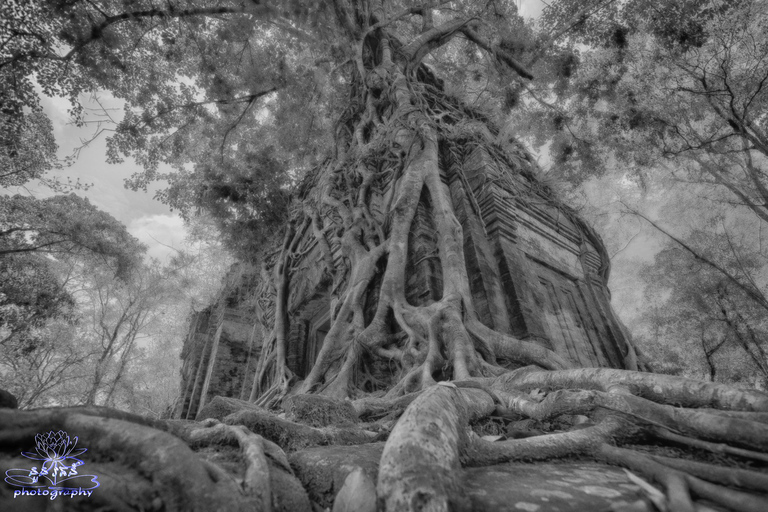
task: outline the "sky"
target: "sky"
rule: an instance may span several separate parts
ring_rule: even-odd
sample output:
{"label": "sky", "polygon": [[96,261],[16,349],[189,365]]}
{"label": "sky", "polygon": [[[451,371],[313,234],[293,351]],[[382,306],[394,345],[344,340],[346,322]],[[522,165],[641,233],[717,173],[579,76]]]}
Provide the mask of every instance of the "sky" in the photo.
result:
{"label": "sky", "polygon": [[[181,217],[160,202],[153,199],[154,192],[163,186],[158,184],[147,192],[134,192],[124,187],[124,180],[141,169],[133,162],[128,160],[121,164],[106,164],[106,138],[103,134],[78,153],[80,157],[71,165],[55,173],[50,177],[59,176],[64,182],[68,178],[92,185],[89,189],[75,192],[87,198],[100,209],[107,212],[125,225],[130,233],[148,246],[148,256],[164,261],[182,246],[187,233]],[[43,108],[52,121],[57,142],[59,146],[59,157],[64,158],[68,156],[94,133],[94,125],[79,128],[71,124],[68,112],[69,104],[66,99],[41,96]],[[539,16],[545,4],[540,0],[516,0],[521,13],[526,18]],[[36,197],[45,197],[55,194],[49,188],[28,183],[24,190],[10,190],[5,192],[31,193]],[[101,104],[116,109],[112,112],[118,120],[121,116],[121,102],[103,91],[99,96]],[[89,98],[85,97],[81,99],[88,103]]]}
{"label": "sky", "polygon": [[541,0],[516,0],[517,6],[518,4],[518,9],[522,16],[526,18],[536,18],[540,15],[542,10],[545,6],[545,3]]}
{"label": "sky", "polygon": [[[125,225],[130,233],[148,246],[148,256],[164,262],[182,246],[186,235],[186,230],[180,216],[158,201],[153,199],[154,192],[163,186],[160,182],[146,192],[126,189],[123,181],[141,168],[129,159],[121,164],[106,164],[106,134],[102,134],[81,151],[72,165],[51,173],[48,177],[59,177],[63,182],[70,178],[92,186],[86,190],[79,190],[74,193],[88,198],[90,202],[100,209],[107,212]],[[58,156],[62,159],[71,155],[74,149],[80,147],[83,140],[91,139],[96,126],[90,125],[80,128],[72,125],[67,110],[70,104],[66,99],[41,96],[43,109],[52,121],[55,137],[59,147]],[[117,120],[121,118],[121,102],[107,93],[99,93],[101,104],[118,110],[112,111]],[[36,197],[55,195],[53,191],[42,185],[27,184],[23,193],[30,193]],[[85,95],[82,100],[86,106],[95,103]]]}

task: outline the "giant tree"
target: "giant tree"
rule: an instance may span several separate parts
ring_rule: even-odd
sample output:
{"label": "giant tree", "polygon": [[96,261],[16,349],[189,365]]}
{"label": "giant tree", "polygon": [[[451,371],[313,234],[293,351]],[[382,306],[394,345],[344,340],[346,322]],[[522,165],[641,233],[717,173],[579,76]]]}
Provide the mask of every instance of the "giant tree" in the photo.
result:
{"label": "giant tree", "polygon": [[[35,103],[33,74],[45,90],[73,97],[84,91],[104,87],[125,101],[125,112],[109,142],[109,159],[132,157],[145,168],[130,181],[137,188],[161,176],[171,183],[160,198],[190,214],[199,206],[213,211],[246,258],[263,263],[264,288],[273,321],[259,370],[269,377],[252,398],[262,405],[273,406],[287,393],[293,377],[286,364],[286,300],[301,233],[309,228],[326,252],[324,268],[336,286],[336,314],[318,359],[297,392],[357,398],[359,407],[390,409],[393,415],[410,403],[392,430],[380,462],[377,492],[380,507],[388,510],[461,509],[467,503],[455,479],[460,463],[479,464],[586,454],[629,467],[664,486],[673,510],[694,510],[690,492],[735,509],[760,509],[764,498],[709,483],[726,481],[726,469],[647,456],[615,445],[659,438],[765,460],[767,396],[755,391],[633,371],[580,368],[546,348],[485,327],[477,318],[463,251],[461,226],[440,173],[444,156],[481,146],[500,168],[535,174],[531,157],[499,127],[499,113],[514,106],[521,90],[536,80],[533,66],[563,56],[552,45],[575,24],[594,14],[596,5],[582,2],[547,34],[533,34],[509,2],[275,2],[246,1],[114,2],[90,0],[4,6],[18,25],[5,39],[0,71],[14,101]],[[243,506],[244,499],[270,507],[265,453],[278,462],[281,456],[245,429],[210,422],[183,427],[91,409],[66,413],[40,412],[17,416],[26,425],[55,420],[60,425],[87,425],[93,435],[145,455],[141,471],[158,472],[164,497],[199,507]],[[434,216],[438,264],[444,277],[441,296],[428,305],[415,306],[407,302],[405,274],[410,229],[422,196],[428,196]],[[497,410],[543,420],[565,414],[591,415],[595,423],[582,429],[494,443],[466,435],[467,420],[485,417]],[[209,464],[201,464],[175,440],[160,436],[148,443],[139,431],[147,425],[169,429],[196,446],[227,438],[241,445],[248,462],[245,499]],[[364,353],[396,362],[398,379],[383,398],[365,397],[354,371]],[[395,179],[399,184],[381,211],[371,211],[369,197]],[[740,472],[738,485],[760,491],[764,476]],[[122,418],[139,422],[117,438],[113,432]],[[366,323],[362,309],[367,299],[375,303],[374,319]],[[164,465],[162,453],[174,453],[180,472]],[[497,363],[502,358],[529,366],[512,371]],[[174,172],[160,176],[160,162],[174,166]],[[531,388],[545,389],[545,397],[527,395]],[[96,424],[89,419],[93,414],[113,417]],[[331,247],[340,247],[341,262],[333,258]],[[375,292],[368,286],[375,276],[381,281]]]}

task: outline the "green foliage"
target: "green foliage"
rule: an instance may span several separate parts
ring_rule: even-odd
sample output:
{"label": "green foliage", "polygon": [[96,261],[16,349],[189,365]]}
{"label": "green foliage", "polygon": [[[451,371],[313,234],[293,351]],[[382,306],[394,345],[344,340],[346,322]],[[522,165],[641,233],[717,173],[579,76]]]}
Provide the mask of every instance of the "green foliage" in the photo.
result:
{"label": "green foliage", "polygon": [[[360,155],[344,155],[338,141],[353,135],[351,127],[366,105],[360,105],[359,58],[370,64],[380,57],[360,42],[364,30],[379,22],[406,43],[436,25],[463,17],[475,38],[494,43],[490,49],[448,33],[422,61],[448,94],[471,106],[478,118],[501,120],[511,112],[505,135],[515,127],[536,146],[548,146],[556,175],[578,185],[611,172],[616,182],[640,183],[644,189],[660,184],[670,168],[678,179],[692,180],[732,194],[729,200],[768,221],[768,185],[765,181],[768,65],[763,57],[768,51],[765,2],[677,0],[671,2],[554,0],[535,29],[518,17],[513,2],[451,2],[432,10],[432,18],[409,12],[412,2],[388,2],[372,13],[364,2],[256,2],[185,0],[47,0],[36,2],[10,0],[0,7],[0,83],[7,85],[1,97],[3,149],[0,158],[12,170],[2,178],[12,185],[39,178],[55,164],[50,127],[39,113],[38,91],[71,99],[74,120],[84,122],[77,95],[104,88],[125,102],[125,113],[108,142],[109,161],[132,158],[143,167],[127,184],[141,190],[157,179],[169,183],[157,196],[190,220],[201,211],[221,230],[223,241],[242,259],[252,259],[288,218],[289,199],[307,171],[317,167],[332,152],[345,166]],[[135,245],[115,224],[72,195],[38,201],[7,197],[0,206],[0,255],[52,250],[56,256],[96,254],[115,261],[124,275],[131,275],[120,252],[132,253]],[[510,57],[532,67],[535,81],[525,80],[507,66]],[[740,275],[732,253],[719,252],[727,267]],[[722,279],[712,272],[700,275],[709,287]],[[476,132],[480,124],[458,124],[454,131]],[[390,142],[378,140],[366,148],[371,151]],[[161,175],[161,164],[169,165],[174,171]],[[396,58],[403,49],[392,39]]]}
{"label": "green foliage", "polygon": [[282,229],[287,218],[291,191],[293,187],[290,175],[285,172],[286,163],[278,160],[273,149],[269,147],[261,153],[245,151],[237,166],[232,166],[229,162],[215,167],[200,165],[184,179],[175,179],[170,187],[161,194],[170,204],[180,209],[189,221],[191,213],[205,211],[215,220],[227,247],[243,261],[249,261],[278,230]]}
{"label": "green foliage", "polygon": [[[21,313],[28,312],[24,330],[18,329],[3,339],[3,349],[0,358],[0,386],[15,391],[22,406],[96,404],[117,403],[119,392],[131,379],[140,354],[140,345],[165,311],[163,307],[177,291],[167,269],[161,269],[155,264],[134,266],[129,274],[117,280],[109,266],[72,260],[68,264],[45,261],[40,269],[47,282],[30,283],[25,277],[31,273],[30,256],[24,255],[23,259],[17,256],[1,258],[0,262],[18,259],[21,267],[15,270],[15,286],[4,286],[4,290],[15,293],[6,295],[7,303],[0,306],[0,311],[14,313],[3,317],[20,323]],[[52,303],[50,295],[55,292],[58,302]],[[2,326],[2,332],[8,331],[8,326]]]}
{"label": "green foliage", "polygon": [[[0,49],[0,82],[10,86],[0,104],[18,114],[25,108],[39,110],[36,82],[46,94],[70,98],[75,121],[83,122],[79,94],[104,88],[125,101],[125,114],[107,143],[111,162],[133,157],[145,170],[129,181],[131,186],[140,190],[158,178],[158,164],[168,163],[181,172],[200,167],[198,181],[205,182],[207,170],[221,166],[232,169],[262,153],[261,141],[278,149],[293,168],[315,158],[318,148],[329,142],[330,122],[329,100],[339,100],[337,91],[345,82],[328,74],[348,57],[334,45],[335,36],[330,28],[333,14],[323,2],[282,2],[270,7],[233,1],[211,3],[194,0],[168,2],[136,1],[129,2],[48,0],[41,2],[5,2],[0,13],[2,34],[9,36]],[[176,207],[195,208],[196,196],[180,206],[178,193],[161,196]],[[14,113],[8,122],[20,132],[21,118]],[[269,129],[258,129],[261,120],[268,120]],[[246,163],[241,174],[250,169]]]}
{"label": "green foliage", "polygon": [[[81,298],[86,280],[105,275],[118,286],[126,286],[139,267],[146,248],[127,232],[125,227],[108,214],[97,209],[86,199],[71,194],[39,199],[20,195],[0,197],[0,362],[0,385],[16,395],[22,406],[38,405],[64,405],[77,403],[76,387],[82,386],[86,374],[101,365],[93,364],[97,347],[87,339],[96,330],[83,328],[84,304]],[[50,137],[50,123],[38,113],[23,118],[19,128],[23,135],[4,149],[13,149],[5,153],[8,173],[3,176],[2,185],[20,185],[31,179],[40,178],[53,166],[50,159],[55,152],[55,145]],[[38,132],[28,131],[24,124],[29,119],[39,120]]]}
{"label": "green foliage", "polygon": [[35,112],[25,115],[20,112],[14,112],[11,107],[7,107],[12,111],[4,113],[0,118],[0,186],[7,187],[22,185],[34,179],[42,179],[46,172],[58,166],[56,155],[57,146],[54,139],[52,126],[50,121],[43,113]]}
{"label": "green foliage", "polygon": [[18,398],[20,407],[70,405],[76,404],[82,388],[82,371],[88,368],[90,346],[80,342],[76,323],[69,319],[55,318],[49,320],[42,325],[24,333],[22,337],[9,341],[0,352],[0,386],[14,394]]}
{"label": "green foliage", "polygon": [[67,318],[72,314],[75,304],[72,295],[66,290],[50,262],[40,255],[12,255],[0,258],[0,345],[6,345],[10,340],[28,336],[35,329],[41,327],[48,321],[55,318]]}
{"label": "green foliage", "polygon": [[72,194],[40,199],[18,195],[0,197],[0,294],[0,343],[27,352],[44,345],[40,333],[53,319],[65,323],[76,316],[77,302],[67,285],[74,267],[84,267],[93,272],[104,271],[124,279],[139,265],[145,249],[122,225],[109,215],[98,210],[85,199]]}
{"label": "green foliage", "polygon": [[[584,23],[576,23],[540,63],[543,78],[533,87],[549,105],[529,101],[529,110],[520,113],[538,135],[538,145],[561,133],[573,141],[574,151],[562,160],[564,173],[574,180],[602,174],[611,163],[619,163],[624,173],[632,174],[673,161],[680,175],[730,188],[752,207],[764,202],[760,189],[765,186],[763,160],[768,154],[765,112],[768,102],[768,92],[764,86],[768,72],[768,65],[763,58],[768,47],[768,10],[763,1],[709,2],[698,0],[680,0],[662,3],[640,0],[614,3],[595,10]],[[560,1],[544,12],[543,25],[552,29],[566,23],[568,14],[580,11],[586,2]],[[567,81],[560,72],[564,53],[575,52],[575,46],[580,45],[578,64],[569,71]],[[555,113],[567,122],[554,125],[545,121]]]}
{"label": "green foliage", "polygon": [[59,405],[106,404],[140,413],[160,415],[171,405],[178,392],[178,342],[185,334],[190,308],[208,305],[219,289],[222,275],[232,260],[219,244],[201,241],[212,228],[197,218],[192,226],[197,237],[164,268],[154,262],[133,264],[117,279],[111,261],[102,258],[58,253],[52,255],[35,252],[0,256],[0,388],[7,389],[19,398],[22,408]]}
{"label": "green foliage", "polygon": [[[768,360],[766,356],[768,329],[766,310],[745,294],[741,288],[718,272],[690,255],[677,244],[669,243],[655,258],[654,264],[646,266],[641,275],[649,284],[644,294],[651,305],[645,312],[645,322],[653,326],[651,332],[645,332],[646,345],[651,353],[655,353],[655,360],[662,361],[670,354],[674,354],[688,375],[726,382],[740,382],[748,386],[755,385],[757,377],[764,387],[768,382]],[[765,279],[765,256],[739,246],[738,257],[734,257],[734,242],[727,234],[697,231],[688,238],[703,249],[702,255],[713,260],[727,261],[732,265],[727,270],[750,286]]]}
{"label": "green foliage", "polygon": [[[543,28],[564,35],[543,53],[534,71],[539,79],[531,85],[531,94],[510,117],[534,145],[548,149],[553,166],[549,176],[568,182],[572,189],[583,191],[593,179],[620,184],[624,190],[613,200],[623,201],[639,192],[641,196],[630,201],[649,218],[658,220],[678,241],[659,234],[670,244],[647,270],[634,279],[646,288],[644,300],[626,308],[642,310],[641,319],[632,319],[633,330],[642,333],[645,348],[657,362],[679,361],[679,370],[732,381],[763,374],[760,339],[764,336],[766,255],[754,237],[755,221],[760,231],[768,220],[766,185],[768,156],[767,130],[768,83],[768,7],[765,2],[746,0],[732,2],[699,0],[604,2],[564,0],[552,3],[540,20]],[[636,224],[652,227],[645,220],[629,215],[607,234],[619,236],[629,226],[643,237],[653,237]]]}
{"label": "green foliage", "polygon": [[110,215],[97,209],[86,199],[73,194],[40,199],[19,195],[2,197],[0,203],[0,258],[10,255],[36,252],[85,258],[98,258],[112,265],[116,274],[124,275],[139,261],[145,249],[137,240],[126,231],[125,227]]}
{"label": "green foliage", "polygon": [[[210,206],[226,225],[237,224],[238,237],[254,226],[253,238],[260,241],[269,221],[266,216],[307,170],[322,162],[334,141],[336,120],[354,109],[354,79],[361,27],[393,17],[388,26],[407,39],[422,31],[420,15],[402,16],[403,9],[413,7],[407,2],[388,2],[374,14],[366,4],[353,3],[335,8],[327,2],[282,1],[266,4],[224,0],[213,6],[202,0],[162,1],[48,0],[31,5],[16,1],[5,6],[5,29],[14,36],[0,49],[0,81],[13,85],[10,94],[21,107],[35,108],[38,102],[33,80],[39,81],[44,93],[71,98],[75,120],[83,122],[79,93],[105,88],[125,102],[125,113],[108,142],[108,159],[114,163],[130,157],[144,168],[127,182],[134,189],[146,189],[150,181],[167,180],[171,186],[157,197],[185,213]],[[456,38],[435,53],[429,64],[451,79],[450,88],[472,94],[478,105],[496,112],[500,104],[495,93],[506,88],[511,73],[498,62],[491,62],[477,50],[467,51],[467,41]],[[517,56],[531,49],[532,33],[517,17],[514,2],[494,2],[484,5],[466,1],[436,8],[433,22],[439,24],[458,16],[484,23],[472,23],[479,36],[499,43],[500,51]],[[249,193],[246,201],[221,197],[222,190],[210,181],[232,174],[224,188],[241,192],[250,180],[258,186],[266,184],[264,194]],[[275,179],[271,162],[278,162],[288,179]],[[507,107],[512,108],[518,90],[509,88]],[[161,176],[159,164],[169,164],[175,171]],[[256,210],[242,217],[246,208]],[[233,207],[224,213],[223,203]]]}
{"label": "green foliage", "polygon": [[118,280],[108,273],[91,272],[82,276],[77,297],[79,301],[80,334],[82,342],[90,346],[92,351],[88,369],[83,371],[83,384],[78,398],[83,404],[104,404],[112,402],[115,394],[123,379],[129,372],[141,340],[149,335],[152,325],[163,312],[162,305],[167,302],[175,291],[166,269],[153,262],[136,267],[126,279]]}

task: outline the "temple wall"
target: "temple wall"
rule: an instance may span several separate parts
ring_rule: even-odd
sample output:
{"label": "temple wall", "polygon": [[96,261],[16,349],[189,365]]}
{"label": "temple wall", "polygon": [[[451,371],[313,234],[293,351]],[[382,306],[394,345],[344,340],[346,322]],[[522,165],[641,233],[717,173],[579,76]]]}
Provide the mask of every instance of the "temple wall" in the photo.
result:
{"label": "temple wall", "polygon": [[[458,220],[463,228],[463,244],[471,291],[478,316],[487,327],[545,346],[582,367],[624,367],[626,340],[623,327],[610,306],[610,296],[601,270],[606,264],[594,239],[586,235],[584,224],[553,200],[545,189],[521,172],[503,172],[483,149],[477,148],[455,163],[450,156],[441,156],[442,179],[451,195]],[[249,399],[263,339],[272,328],[257,321],[246,284],[257,280],[255,271],[230,278],[219,301],[208,309],[193,316],[183,350],[182,387],[176,417],[192,419],[206,402],[217,395]],[[323,273],[323,255],[309,229],[300,244],[300,251],[305,255],[290,283],[288,307],[287,367],[300,378],[308,375],[330,326],[334,302],[329,275]],[[442,277],[437,251],[435,227],[430,198],[425,191],[420,200],[410,234],[406,273],[407,301],[414,305],[425,305],[441,299]],[[386,381],[391,369],[381,361],[364,359],[363,363],[379,380]],[[390,187],[372,199],[372,211],[377,211],[395,187]],[[364,311],[369,321],[375,309],[375,300],[369,298]],[[261,318],[270,324],[272,312],[266,311]],[[335,259],[341,258],[337,247],[332,247]],[[373,282],[373,296],[379,283]]]}
{"label": "temple wall", "polygon": [[191,315],[190,326],[181,354],[183,362],[181,373],[181,396],[174,413],[175,418],[194,419],[197,413],[209,400],[218,395],[248,399],[250,392],[249,384],[253,379],[257,360],[260,352],[262,336],[256,336],[262,332],[250,313],[239,308],[237,302],[230,296],[221,299],[214,305],[201,312],[196,312]]}
{"label": "temple wall", "polygon": [[[476,149],[466,159],[464,169],[469,188],[475,197],[491,243],[495,245],[495,255],[511,321],[511,330],[516,336],[539,343],[583,367],[624,367],[619,347],[624,343],[623,334],[615,328],[620,325],[610,306],[606,285],[598,274],[602,263],[599,252],[565,211],[549,200],[544,192],[538,193],[522,174],[504,175],[483,149]],[[470,275],[484,270],[470,269]]]}

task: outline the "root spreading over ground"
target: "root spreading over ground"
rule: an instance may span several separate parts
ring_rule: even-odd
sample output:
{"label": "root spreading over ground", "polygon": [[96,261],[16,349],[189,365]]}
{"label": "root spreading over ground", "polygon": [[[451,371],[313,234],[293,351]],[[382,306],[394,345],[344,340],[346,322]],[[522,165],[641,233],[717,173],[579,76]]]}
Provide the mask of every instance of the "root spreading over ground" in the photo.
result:
{"label": "root spreading over ground", "polygon": [[[34,434],[52,429],[78,433],[90,449],[89,470],[100,477],[103,489],[77,505],[84,510],[279,510],[314,510],[306,488],[312,481],[298,478],[287,454],[314,446],[358,447],[384,440],[375,480],[360,468],[350,472],[340,489],[334,491],[337,510],[473,510],[460,480],[461,468],[487,466],[513,461],[530,463],[561,458],[590,459],[625,468],[654,493],[659,511],[729,510],[762,512],[768,508],[768,395],[681,378],[610,369],[554,370],[527,367],[495,377],[438,383],[396,398],[362,398],[351,402],[308,395],[291,397],[307,403],[286,419],[250,403],[216,397],[204,410],[209,417],[200,421],[154,420],[100,407],[29,410],[0,409],[0,462],[4,470],[18,462],[19,451],[34,445]],[[527,430],[526,436],[484,436],[480,424],[489,417],[513,427],[534,420],[540,425],[552,425],[550,431]],[[320,418],[320,410],[330,425],[315,427],[305,424]],[[0,503],[13,503],[6,488],[0,495]],[[345,414],[329,413],[329,404]]]}

